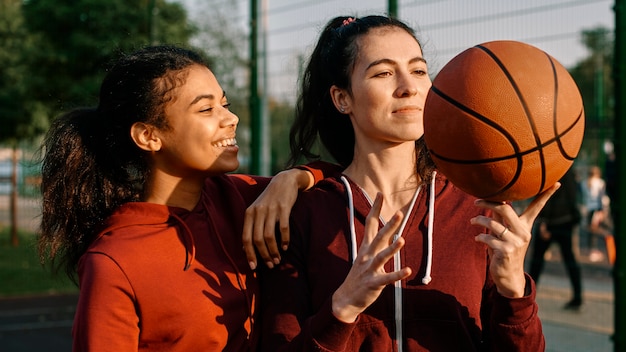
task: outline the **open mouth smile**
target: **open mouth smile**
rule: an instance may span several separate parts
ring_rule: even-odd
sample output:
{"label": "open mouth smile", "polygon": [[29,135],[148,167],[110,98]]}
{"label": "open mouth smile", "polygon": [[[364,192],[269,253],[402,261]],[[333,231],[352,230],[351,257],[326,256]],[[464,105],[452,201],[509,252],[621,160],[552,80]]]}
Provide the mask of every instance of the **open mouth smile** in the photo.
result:
{"label": "open mouth smile", "polygon": [[221,140],[213,144],[214,146],[222,148],[226,147],[235,146],[237,145],[237,142],[235,138],[230,138],[222,140]]}

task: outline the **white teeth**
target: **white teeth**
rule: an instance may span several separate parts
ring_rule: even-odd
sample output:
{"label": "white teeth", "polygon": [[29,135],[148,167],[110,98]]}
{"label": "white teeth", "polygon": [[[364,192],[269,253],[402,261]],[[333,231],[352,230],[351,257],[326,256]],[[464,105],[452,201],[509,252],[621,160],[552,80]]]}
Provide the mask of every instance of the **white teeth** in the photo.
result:
{"label": "white teeth", "polygon": [[227,139],[219,141],[217,143],[213,144],[218,147],[225,147],[237,145],[237,142],[235,138],[231,138]]}

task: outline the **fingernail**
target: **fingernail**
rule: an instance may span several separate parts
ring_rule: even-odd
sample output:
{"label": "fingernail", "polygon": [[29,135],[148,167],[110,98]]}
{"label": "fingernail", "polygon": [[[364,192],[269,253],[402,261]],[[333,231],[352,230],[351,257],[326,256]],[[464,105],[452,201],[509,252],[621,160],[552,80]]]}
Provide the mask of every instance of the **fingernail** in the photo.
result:
{"label": "fingernail", "polygon": [[251,270],[255,270],[256,269],[256,265],[255,263],[251,261],[250,263],[249,261],[249,265],[251,269]]}
{"label": "fingernail", "polygon": [[276,265],[280,264],[280,258],[274,258],[273,260]]}
{"label": "fingernail", "polygon": [[273,269],[274,265],[271,261],[267,261],[266,264],[267,267],[271,269],[272,267]]}

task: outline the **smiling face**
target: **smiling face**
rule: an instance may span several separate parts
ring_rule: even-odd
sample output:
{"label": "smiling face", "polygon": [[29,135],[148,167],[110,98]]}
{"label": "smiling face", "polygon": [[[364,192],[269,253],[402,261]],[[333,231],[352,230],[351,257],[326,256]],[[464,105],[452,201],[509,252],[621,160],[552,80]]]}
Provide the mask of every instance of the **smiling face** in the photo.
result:
{"label": "smiling face", "polygon": [[[426,96],[431,85],[426,62],[423,58],[420,46],[413,36],[401,29],[393,27],[375,28],[358,39],[358,53],[351,77],[351,92],[339,96],[344,97],[343,103],[352,120],[357,144],[369,143],[402,143],[419,139],[423,133],[423,109]],[[341,106],[341,99],[334,99]]]}
{"label": "smiling face", "polygon": [[205,177],[233,171],[238,168],[239,164],[237,157],[238,149],[235,138],[239,118],[228,109],[228,104],[225,94],[214,75],[208,68],[198,65],[193,65],[188,68],[182,84],[171,92],[173,99],[165,106],[165,113],[169,128],[158,132],[162,144],[160,149],[155,156],[156,167],[168,174],[182,177],[193,176]]}

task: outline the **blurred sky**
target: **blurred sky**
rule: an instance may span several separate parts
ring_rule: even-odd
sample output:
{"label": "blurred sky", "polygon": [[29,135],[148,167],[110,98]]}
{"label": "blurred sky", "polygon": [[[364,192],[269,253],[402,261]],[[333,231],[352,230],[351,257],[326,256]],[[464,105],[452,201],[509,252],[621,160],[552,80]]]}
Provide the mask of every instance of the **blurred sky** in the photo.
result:
{"label": "blurred sky", "polygon": [[[612,30],[614,26],[613,0],[403,0],[398,0],[398,16],[417,30],[424,49],[424,54],[429,63],[431,73],[435,73],[453,57],[471,46],[488,41],[505,39],[522,41],[538,47],[553,56],[565,66],[571,67],[589,54],[580,41],[581,30],[603,26]],[[266,15],[268,55],[268,85],[271,95],[292,99],[297,83],[297,78],[302,60],[309,54],[321,29],[330,18],[340,15],[354,15],[385,14],[387,10],[387,0],[258,0],[260,4],[266,3],[261,13]],[[232,23],[239,23],[243,28],[248,24],[250,2],[246,0],[212,0],[213,8],[231,6],[237,9],[227,12],[227,16],[233,16]],[[192,18],[201,19],[207,15],[200,8],[206,9],[207,0],[179,0],[186,5]],[[201,7],[198,2],[205,2]]]}

